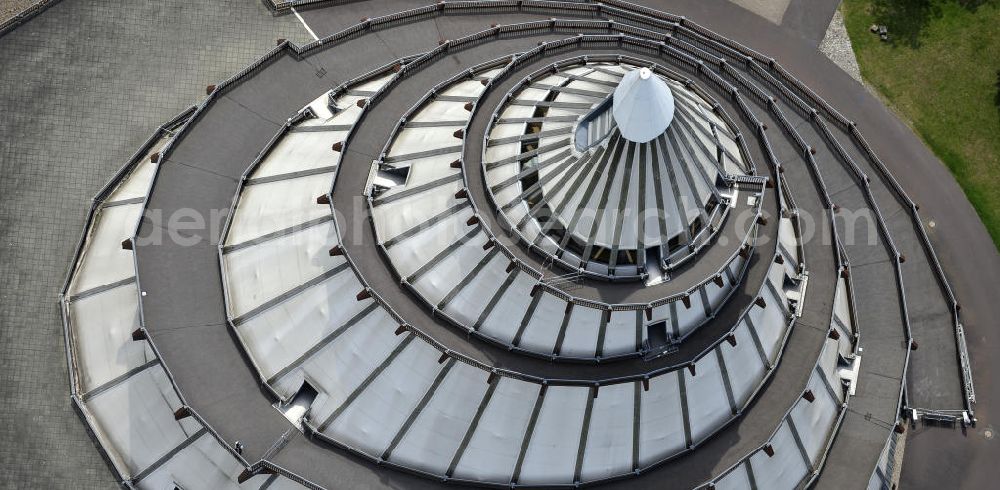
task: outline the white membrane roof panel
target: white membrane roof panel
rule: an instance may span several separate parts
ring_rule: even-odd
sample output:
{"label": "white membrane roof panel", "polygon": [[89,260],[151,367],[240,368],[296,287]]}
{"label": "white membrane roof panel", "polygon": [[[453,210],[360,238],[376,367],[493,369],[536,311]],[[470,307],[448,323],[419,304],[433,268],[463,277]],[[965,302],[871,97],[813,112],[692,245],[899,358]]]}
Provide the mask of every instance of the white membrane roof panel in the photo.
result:
{"label": "white membrane roof panel", "polygon": [[600,387],[593,404],[587,440],[581,470],[581,480],[587,481],[625,474],[632,470],[634,405],[637,383],[631,382]]}
{"label": "white membrane roof panel", "polygon": [[483,269],[445,305],[444,311],[463,324],[471,326],[478,319],[479,315],[502,284],[508,275],[506,271],[509,261],[503,254],[497,253]]}
{"label": "white membrane roof panel", "polygon": [[287,396],[298,391],[302,381],[307,380],[314,386],[319,394],[312,405],[311,420],[319,422],[333,412],[351,393],[391,352],[404,336],[394,334],[396,326],[384,309],[377,308],[301,364],[301,366],[278,380],[274,388]]}
{"label": "white membrane roof panel", "polygon": [[669,321],[670,317],[670,311],[673,303],[667,303],[654,307],[651,314],[648,318],[644,312],[643,314],[642,321],[644,322],[644,326],[662,321]]}
{"label": "white membrane roof panel", "polygon": [[[516,124],[500,124],[496,125],[491,129],[489,137],[491,141],[490,145],[487,149],[487,156],[495,156],[490,154],[490,150],[495,149],[507,151],[514,150],[519,150],[520,145],[516,142],[502,143],[496,141],[504,138],[520,136],[525,133],[527,123],[518,123]],[[494,161],[491,158],[486,161]],[[513,154],[520,152],[516,151]]]}
{"label": "white membrane roof panel", "polygon": [[122,249],[122,241],[132,237],[142,212],[142,204],[137,203],[103,208],[95,217],[85,244],[68,292],[73,295],[101,286],[115,283],[135,276],[135,267],[132,251]]}
{"label": "white membrane roof panel", "polygon": [[737,255],[736,255],[734,259],[727,265],[727,269],[733,274],[733,276],[738,278],[741,276],[741,272],[742,268],[746,261],[747,260]]}
{"label": "white membrane roof panel", "polygon": [[[783,264],[772,263],[768,271],[768,281],[773,285],[777,291],[782,291],[783,286],[786,275],[786,270]],[[786,298],[782,297],[783,301]]]}
{"label": "white membrane roof panel", "polygon": [[480,230],[474,237],[454,250],[429,270],[422,274],[413,285],[426,302],[431,305],[435,305],[444,298],[453,287],[475,268],[485,256],[487,252],[482,247],[487,241],[487,235]]}
{"label": "white membrane roof panel", "polygon": [[[523,89],[515,95],[515,98],[519,100],[532,101],[541,101],[549,95],[550,91],[545,89],[533,88],[528,87]],[[538,82],[542,83],[546,83],[553,77],[551,76]]]}
{"label": "white membrane roof panel", "polygon": [[[234,456],[230,453],[209,433],[205,433],[172,457],[161,466],[140,481],[137,487],[141,489],[157,490],[178,488],[189,489],[218,489],[235,490],[242,487],[237,483],[237,478],[245,468]],[[248,484],[247,488],[254,488]]]}
{"label": "white membrane roof panel", "polygon": [[230,315],[234,317],[239,317],[273,299],[315,278],[345,262],[344,256],[329,256],[329,249],[339,243],[333,221],[331,220],[265,242],[239,249],[223,255],[224,272],[227,282]]}
{"label": "white membrane roof panel", "polygon": [[708,300],[709,307],[714,311],[721,307],[725,298],[732,288],[732,284],[726,277],[722,276],[723,286],[719,286],[712,280],[701,287],[706,290],[709,301]]}
{"label": "white membrane roof panel", "polygon": [[[441,92],[442,95],[451,96],[477,97],[485,90],[485,86],[478,80],[464,80],[450,85]],[[498,71],[492,71],[493,75]],[[479,75],[482,76],[493,76],[491,75]]]}
{"label": "white membrane roof panel", "polygon": [[749,462],[753,468],[757,488],[778,490],[798,488],[800,481],[807,475],[808,469],[791,433],[786,420],[781,425],[771,440],[775,455],[770,457],[763,451],[757,451],[750,458]]}
{"label": "white membrane roof panel", "polygon": [[[565,315],[566,301],[550,294],[544,293],[540,290],[537,294],[542,294],[521,337],[519,346],[535,351],[546,352],[552,352]],[[507,317],[507,321],[517,322],[512,319],[511,310],[500,310]]]}
{"label": "white membrane roof panel", "polygon": [[[599,166],[601,157],[588,162],[576,169],[572,169],[573,173],[568,182],[563,185],[561,179],[551,179],[542,184],[542,190],[551,207],[562,212],[561,216],[564,221],[570,219],[574,210],[578,207],[586,190],[587,182],[592,179]],[[581,172],[584,176],[575,190],[571,188],[580,178]]]}
{"label": "white membrane roof panel", "polygon": [[164,138],[159,140],[154,146],[135,166],[130,172],[128,176],[120,182],[113,192],[109,194],[103,203],[109,203],[117,201],[146,197],[157,168],[157,164],[153,163],[150,158],[151,154],[161,150],[168,140]]}
{"label": "white membrane roof panel", "polygon": [[[521,170],[519,164],[511,164],[509,165],[500,165],[492,168],[484,173],[485,181],[488,186],[494,186],[503,182],[518,174]],[[504,203],[508,202],[522,191],[521,181],[517,181],[500,189],[494,191],[498,203]],[[505,157],[516,155],[518,150],[511,145],[501,145],[509,148],[497,148],[503,153],[494,157],[497,160]]]}
{"label": "white membrane roof panel", "polygon": [[559,354],[568,356],[591,357],[595,356],[601,322],[604,314],[602,310],[576,305],[571,312],[564,339]]}
{"label": "white membrane roof panel", "polygon": [[[590,80],[600,80],[613,81],[617,83],[618,78],[599,72],[587,70],[578,72],[577,75],[588,77],[588,79],[574,79],[569,81],[566,86],[578,89],[601,93],[605,98],[612,95],[615,87],[592,81]],[[594,97],[588,96],[589,99],[598,101],[598,103],[602,102],[604,98],[598,99],[594,93]]]}
{"label": "white membrane roof panel", "polygon": [[[356,103],[368,97],[344,95],[336,99],[336,106],[339,110],[335,114],[331,115],[327,105],[328,100],[325,95],[322,99],[323,113],[319,119],[311,119],[301,122],[299,126],[340,125],[354,124],[359,118],[363,111]],[[309,105],[315,109],[316,105]]]}
{"label": "white membrane roof panel", "polygon": [[[534,107],[528,106],[512,106],[505,107],[500,113],[499,120],[508,119],[517,119],[531,117],[534,111]],[[507,123],[519,127],[523,128],[524,123]]]}
{"label": "white membrane roof panel", "polygon": [[[685,227],[700,215],[703,199],[698,187],[698,183],[701,179],[692,168],[691,171],[691,178],[688,179],[682,166],[693,161],[682,150],[679,154],[677,150],[681,148],[679,144],[675,147],[671,142],[676,136],[672,135],[666,138],[659,138],[659,142],[667,144],[661,146],[661,161],[668,160],[664,163],[672,168],[674,182],[677,186],[678,191],[675,195],[671,187],[665,187],[663,191],[665,200],[672,199],[674,194],[684,207],[686,212],[683,220]],[[661,177],[671,178],[671,173],[667,172],[661,172]],[[678,131],[672,127],[667,131],[674,132]],[[671,233],[676,233],[677,229],[672,229]]]}
{"label": "white membrane roof panel", "polygon": [[[826,388],[819,372],[813,370],[806,388],[813,393],[814,401],[810,403],[804,398],[800,398],[791,412],[791,418],[800,436],[804,447],[812,462],[818,462],[821,457],[826,446],[827,441],[837,417],[840,405],[840,401],[834,398]],[[828,346],[827,350],[836,350]]]}
{"label": "white membrane roof panel", "polygon": [[[615,225],[619,212],[618,205],[622,191],[628,193],[628,189],[623,189],[624,180],[627,170],[632,174],[628,164],[629,146],[634,148],[635,144],[628,144],[622,154],[621,159],[608,170],[613,176],[609,187],[599,194],[600,198],[592,209],[600,221],[592,228],[594,241],[598,245],[610,248],[615,240]],[[599,206],[600,201],[604,201],[604,207]],[[633,160],[637,160],[637,155],[633,154]]]}
{"label": "white membrane roof panel", "polygon": [[692,376],[689,370],[683,370],[686,388],[692,440],[696,442],[701,441],[733,416],[723,380],[723,375],[715,353],[711,352],[695,363],[696,375]]}
{"label": "white membrane roof panel", "polygon": [[378,199],[386,198],[400,193],[408,189],[413,188],[409,184],[394,187],[380,194],[376,201],[377,206],[374,208],[384,213],[389,213],[390,209],[409,206],[413,207],[420,206],[428,206],[434,203],[447,202],[454,202],[454,194],[464,186],[461,179],[444,183],[404,197],[399,199],[391,200],[387,203],[381,203]]}
{"label": "white membrane roof panel", "polygon": [[636,151],[634,164],[632,165],[629,183],[628,187],[626,188],[627,196],[623,210],[621,227],[617,236],[620,248],[632,250],[639,248],[638,235],[638,221],[646,210],[640,206],[639,197],[640,186],[639,172],[643,162],[640,154],[646,149],[639,147]]}
{"label": "white membrane roof panel", "polygon": [[[400,164],[408,167],[408,174],[404,188],[414,188],[441,179],[456,175],[461,172],[457,169],[451,168],[450,164],[461,156],[458,152],[406,161]],[[439,189],[430,189],[426,192],[430,192],[441,191]]]}
{"label": "white membrane roof panel", "polygon": [[[696,177],[700,196],[707,198],[710,192],[708,183],[713,182],[719,173],[718,160],[718,150],[717,141],[703,125],[696,122],[690,122],[691,127],[684,127],[681,133],[687,146],[682,143],[682,148],[693,161],[698,162],[699,168],[692,166],[691,171],[694,177]],[[707,175],[707,181],[699,172],[704,171]]]}
{"label": "white membrane roof panel", "polygon": [[[456,102],[434,101],[435,109],[432,111],[418,111],[407,120],[415,122],[448,121],[467,121],[470,117],[470,112],[464,109],[465,102]],[[457,125],[452,127],[452,131],[460,128],[461,126]]]}
{"label": "white membrane roof panel", "polygon": [[[511,223],[516,223],[513,216],[523,216],[526,211],[526,206],[524,202],[519,199],[524,189],[519,181],[511,185],[498,189],[494,193],[494,202],[496,202],[498,208],[514,201],[515,210],[507,209],[501,210]],[[517,170],[511,166],[504,166],[503,169],[510,169],[510,171],[498,169],[494,170],[498,174],[509,174],[511,176],[517,174]],[[504,180],[499,177],[498,181]]]}
{"label": "white membrane roof panel", "polygon": [[606,328],[603,351],[603,356],[608,356],[633,352],[636,350],[636,327],[637,323],[635,311],[613,311],[610,316]]}
{"label": "white membrane roof panel", "polygon": [[540,389],[539,385],[509,378],[500,378],[499,383],[483,413],[475,430],[456,468],[453,476],[469,480],[497,482],[509,481],[514,469],[523,437]]}
{"label": "white membrane roof panel", "polygon": [[518,483],[533,484],[572,483],[576,464],[580,436],[590,388],[574,386],[551,386],[547,391],[525,454]]}
{"label": "white membrane roof panel", "polygon": [[853,334],[853,323],[850,311],[849,295],[846,279],[840,278],[837,283],[837,287],[835,295],[834,308],[834,313],[837,319],[839,319],[844,326],[851,328]]}
{"label": "white membrane roof panel", "polygon": [[[397,133],[387,154],[389,156],[396,156],[410,154],[425,151],[432,149],[451,147],[462,144],[462,140],[454,136],[455,128],[445,126],[439,127],[405,128]],[[433,111],[439,103],[433,102],[425,109]]]}
{"label": "white membrane roof panel", "polygon": [[[538,171],[540,179],[544,178],[548,182],[552,182],[556,183],[563,182],[572,182],[572,176],[568,177],[569,180],[561,180],[567,178],[566,173],[573,171],[572,175],[576,175],[579,169],[583,164],[577,165],[577,162],[581,159],[585,161],[589,156],[585,153],[580,155],[569,155],[561,157],[542,167]],[[553,157],[560,154],[560,152],[556,152]]]}
{"label": "white membrane roof panel", "polygon": [[390,460],[403,465],[422,468],[435,474],[444,474],[470,426],[483,396],[488,388],[486,371],[471,366],[460,361],[455,361],[454,365],[439,385],[431,399],[417,417],[398,445],[391,454]]}
{"label": "white membrane roof panel", "polygon": [[686,448],[686,439],[679,391],[678,372],[671,372],[649,379],[649,390],[641,392],[640,439],[640,466],[647,466],[678,453]]}
{"label": "white membrane roof panel", "polygon": [[[529,242],[534,243],[536,238],[541,232],[541,229],[536,220],[528,220],[521,229],[523,235]],[[545,240],[540,243],[545,245]]]}
{"label": "white membrane roof panel", "polygon": [[359,83],[348,88],[355,90],[374,92],[385,86],[396,74],[388,74],[380,77],[365,81]]}
{"label": "white membrane roof panel", "polygon": [[201,426],[191,417],[176,421],[173,413],[182,405],[161,365],[153,365],[85,401],[88,412],[95,422],[98,437],[105,441],[103,445],[116,463],[122,465],[127,476],[133,476],[144,470],[199,430]]}
{"label": "white membrane roof panel", "polygon": [[676,312],[680,334],[683,336],[692,331],[706,320],[706,313],[703,301],[701,295],[698,291],[694,291],[689,297],[690,301],[690,308],[686,307],[682,302],[678,302],[676,308]]}
{"label": "white membrane roof panel", "polygon": [[532,287],[536,284],[537,280],[525,273],[518,273],[513,282],[499,299],[487,318],[483,322],[480,329],[483,333],[505,342],[510,342],[516,333],[520,323],[518,316],[525,312],[532,299],[529,294]]}
{"label": "white membrane roof panel", "polygon": [[325,429],[325,434],[343,443],[376,457],[381,455],[432,383],[442,365],[437,362],[441,353],[422,340],[416,339],[409,343],[384,371]]}
{"label": "white membrane roof panel", "polygon": [[[600,170],[596,165],[595,172],[601,170],[601,174],[596,176],[597,183],[590,195],[586,196],[586,189],[578,189],[579,201],[567,201],[571,203],[560,214],[563,220],[570,220],[574,214],[580,214],[572,230],[577,237],[586,243],[592,235],[591,232],[598,218],[603,193],[607,190],[608,180],[615,179],[613,163]],[[586,197],[586,202],[582,199]]]}
{"label": "white membrane roof panel", "polygon": [[836,344],[848,344],[846,350],[850,350],[850,340],[843,336],[838,340],[827,339],[827,344],[818,362],[818,366],[826,380],[828,385],[832,388],[839,403],[845,401],[846,391],[843,386],[841,377],[838,373],[839,369],[839,361],[840,351],[844,349],[844,346]]}
{"label": "white membrane roof panel", "polygon": [[397,243],[387,249],[387,254],[393,266],[401,277],[406,277],[410,275],[473,229],[465,223],[473,214],[472,207],[466,207],[403,241]]}
{"label": "white membrane roof panel", "polygon": [[86,392],[154,359],[154,355],[147,342],[133,342],[131,335],[139,326],[138,289],[133,283],[70,302],[68,309],[76,368],[80,383],[80,391]]}
{"label": "white membrane roof panel", "polygon": [[[557,195],[549,202],[561,207],[557,218],[568,227],[574,217],[579,216],[571,231],[575,236],[584,240],[589,236],[590,229],[597,216],[593,210],[597,208],[601,191],[604,187],[608,176],[607,168],[604,168],[601,175],[595,175],[600,168],[599,164],[593,166],[593,172],[588,169],[589,175],[586,180],[598,179],[594,191],[587,197],[587,181],[577,188],[574,194],[566,197],[565,203]],[[584,201],[585,196],[588,200]]]}
{"label": "white membrane roof panel", "polygon": [[[666,151],[660,144],[659,140],[654,140],[656,151],[650,147],[650,152],[646,177],[646,209],[652,211],[646,223],[644,241],[647,245],[665,243],[673,236],[680,232],[684,226],[681,220],[681,212],[669,186],[658,185],[657,175],[662,182],[670,178],[666,166]],[[659,214],[663,216],[663,224],[660,223]],[[682,205],[691,205],[690,200],[685,204],[682,200]],[[662,207],[659,203],[658,199],[662,200]]]}
{"label": "white membrane roof panel", "polygon": [[784,312],[779,304],[768,296],[765,309],[755,305],[750,307],[749,316],[765,351],[772,363],[774,363],[784,335],[787,330],[787,321]]}
{"label": "white membrane roof panel", "polygon": [[[607,85],[587,80],[576,79],[569,82],[569,87],[599,92],[610,95],[615,88]],[[603,73],[590,70],[577,70],[576,75],[587,77],[589,79],[618,82],[619,78]]]}
{"label": "white membrane roof panel", "polygon": [[427,192],[414,196],[415,200],[403,199],[379,205],[373,208],[372,214],[377,237],[381,241],[386,241],[424,222],[456,204],[457,200],[454,196],[457,186],[448,186],[450,192]]}
{"label": "white membrane roof panel", "polygon": [[743,462],[728,473],[722,478],[715,482],[715,490],[749,490],[753,488],[750,482],[746,467],[747,462]]}
{"label": "white membrane roof panel", "polygon": [[250,177],[256,179],[339,165],[341,153],[332,150],[332,144],[346,140],[349,131],[333,131],[329,132],[287,132],[259,164]]}
{"label": "white membrane roof panel", "polygon": [[[558,102],[564,102],[578,104],[591,104],[591,106],[595,106],[599,104],[603,101],[603,98],[592,97],[588,95],[574,94],[566,92],[559,92],[556,96],[554,100]],[[551,123],[546,126],[550,128],[564,127],[573,123]],[[569,83],[568,87],[576,88],[573,83]]]}
{"label": "white membrane roof panel", "polygon": [[330,214],[330,206],[316,204],[316,198],[329,192],[332,185],[333,173],[326,173],[246,186],[243,190],[231,221],[226,244],[231,245],[236,244],[296,225],[322,217]]}
{"label": "white membrane roof panel", "polygon": [[528,214],[529,208],[525,202],[521,201],[514,206],[510,208],[505,211],[508,221],[512,224],[517,224],[524,216]]}
{"label": "white membrane roof panel", "polygon": [[748,403],[751,395],[766,374],[766,367],[755,346],[746,323],[740,323],[734,332],[737,345],[732,347],[728,342],[721,342],[720,347],[727,368],[737,407],[741,407]]}
{"label": "white membrane roof panel", "polygon": [[355,295],[362,287],[350,269],[346,269],[321,283],[311,287],[239,325],[236,330],[254,360],[261,375],[269,378],[304,354],[319,341],[343,326],[358,313],[367,307],[371,302],[356,301]]}

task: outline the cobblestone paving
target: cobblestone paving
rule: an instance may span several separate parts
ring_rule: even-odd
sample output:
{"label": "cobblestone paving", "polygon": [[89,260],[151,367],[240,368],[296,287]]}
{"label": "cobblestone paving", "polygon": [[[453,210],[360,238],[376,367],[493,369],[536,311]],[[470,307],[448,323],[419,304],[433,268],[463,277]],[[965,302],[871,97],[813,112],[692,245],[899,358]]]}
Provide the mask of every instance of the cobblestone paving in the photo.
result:
{"label": "cobblestone paving", "polygon": [[277,37],[303,43],[311,40],[294,16],[273,17],[259,0],[221,0],[209,2],[130,0],[64,0],[0,40],[0,317],[0,488],[115,488],[113,477],[70,404],[65,352],[57,298],[93,195],[159,125],[204,97],[205,85],[222,80],[274,46]]}

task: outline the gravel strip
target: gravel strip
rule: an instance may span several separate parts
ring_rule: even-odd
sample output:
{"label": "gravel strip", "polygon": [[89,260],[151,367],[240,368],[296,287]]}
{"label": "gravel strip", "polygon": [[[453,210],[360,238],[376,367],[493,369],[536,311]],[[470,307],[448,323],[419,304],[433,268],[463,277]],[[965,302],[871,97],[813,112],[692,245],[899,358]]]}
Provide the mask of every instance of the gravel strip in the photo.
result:
{"label": "gravel strip", "polygon": [[864,83],[861,76],[859,67],[853,50],[852,45],[844,24],[844,18],[839,8],[834,15],[823,39],[819,47],[820,51],[851,76],[859,82]]}
{"label": "gravel strip", "polygon": [[48,0],[0,0],[0,25],[32,6]]}

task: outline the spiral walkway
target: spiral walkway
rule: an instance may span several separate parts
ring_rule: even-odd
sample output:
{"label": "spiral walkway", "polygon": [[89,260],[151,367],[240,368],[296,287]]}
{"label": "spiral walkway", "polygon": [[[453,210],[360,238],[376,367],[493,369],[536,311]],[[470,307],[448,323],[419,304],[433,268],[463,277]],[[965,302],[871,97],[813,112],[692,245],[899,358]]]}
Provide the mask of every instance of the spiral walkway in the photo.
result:
{"label": "spiral walkway", "polygon": [[[967,365],[957,306],[912,204],[854,125],[770,58],[677,16],[624,2],[499,1],[446,1],[369,19],[302,47],[285,42],[232,78],[207,88],[207,100],[162,126],[98,196],[62,299],[74,402],[124,485],[141,488],[283,488],[627,485],[714,488],[884,487],[905,407],[958,417],[974,414],[971,379],[957,388],[963,396],[929,407],[905,382],[914,348],[913,331],[949,332],[921,345],[955,352],[959,376]],[[607,113],[618,80],[640,69],[673,92],[676,112],[670,127],[650,142],[633,142]],[[155,222],[155,216],[216,216],[222,210],[222,229]]]}

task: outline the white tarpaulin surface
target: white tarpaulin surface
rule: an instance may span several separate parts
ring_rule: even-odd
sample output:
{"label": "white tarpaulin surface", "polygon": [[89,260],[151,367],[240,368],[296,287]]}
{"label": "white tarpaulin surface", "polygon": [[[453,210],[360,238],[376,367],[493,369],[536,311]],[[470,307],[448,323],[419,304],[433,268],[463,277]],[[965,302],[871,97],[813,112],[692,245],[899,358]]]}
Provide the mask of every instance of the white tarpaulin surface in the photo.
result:
{"label": "white tarpaulin surface", "polygon": [[338,244],[339,240],[332,220],[223,255],[224,274],[227,278],[230,316],[239,317],[284,293],[288,292],[344,262],[344,256],[329,256],[328,250]]}
{"label": "white tarpaulin surface", "polygon": [[635,393],[638,384],[633,382],[601,387],[594,401],[581,471],[581,479],[587,481],[624,474],[631,471],[632,460],[634,407]]}
{"label": "white tarpaulin surface", "polygon": [[674,372],[649,379],[649,391],[643,391],[641,395],[640,438],[640,466],[647,466],[677,453],[686,447],[684,424],[679,394],[678,372]]}
{"label": "white tarpaulin surface", "polygon": [[461,443],[474,417],[480,402],[488,387],[486,372],[456,360],[454,365],[393,452],[390,459],[394,462],[413,467],[423,467],[436,474],[444,474]]}
{"label": "white tarpaulin surface", "polygon": [[75,295],[97,287],[115,283],[135,276],[135,268],[132,251],[123,249],[122,244],[123,240],[132,238],[143,208],[142,204],[137,203],[102,208],[96,217],[87,238],[81,258],[73,277],[68,293]]}
{"label": "white tarpaulin surface", "polygon": [[586,405],[590,389],[586,387],[553,386],[547,390],[526,452],[518,482],[526,484],[572,483],[576,464],[578,447]]}
{"label": "white tarpaulin surface", "polygon": [[323,433],[377,458],[381,455],[431,384],[442,365],[437,362],[441,353],[423,341],[411,341],[391,364],[354,400]]}
{"label": "white tarpaulin surface", "polygon": [[200,429],[200,425],[190,417],[177,421],[173,413],[182,405],[161,365],[153,365],[86,401],[89,414],[94,420],[97,434],[114,461],[130,475],[135,475],[144,470]]}
{"label": "white tarpaulin surface", "polygon": [[292,362],[325,337],[343,326],[348,320],[368,306],[368,302],[357,302],[354,296],[361,288],[350,269],[346,269],[338,274],[265,311],[239,326],[236,330],[264,378],[268,379]]}
{"label": "white tarpaulin surface", "polygon": [[147,342],[133,342],[131,335],[139,326],[138,293],[135,282],[73,301],[69,305],[69,317],[75,350],[76,365],[81,391],[86,392],[156,358]]}
{"label": "white tarpaulin surface", "polygon": [[510,480],[518,455],[523,436],[529,421],[540,387],[539,385],[509,378],[502,378],[483,414],[475,431],[454,472],[454,477],[480,481],[501,482]]}

